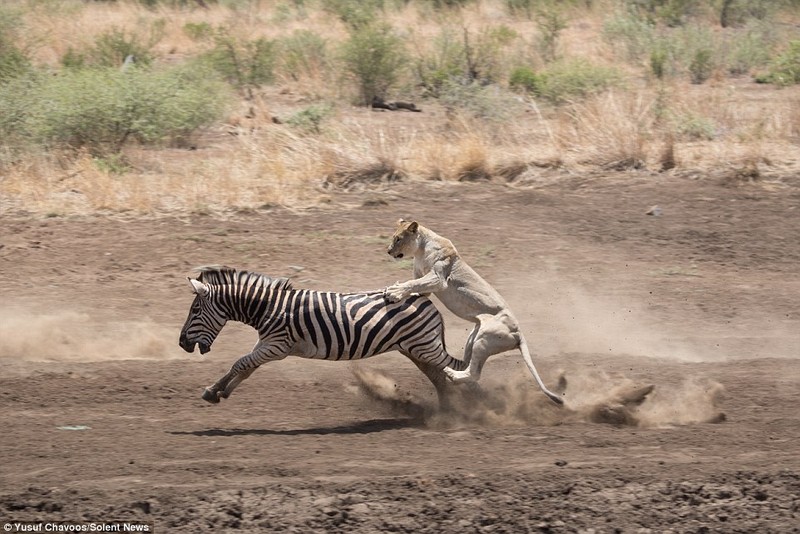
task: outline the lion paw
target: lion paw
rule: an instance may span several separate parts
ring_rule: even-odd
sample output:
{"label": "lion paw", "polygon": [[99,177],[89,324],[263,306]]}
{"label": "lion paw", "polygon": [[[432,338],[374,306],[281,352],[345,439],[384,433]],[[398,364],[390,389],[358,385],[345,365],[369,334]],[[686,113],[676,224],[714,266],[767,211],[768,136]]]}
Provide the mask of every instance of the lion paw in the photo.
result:
{"label": "lion paw", "polygon": [[410,295],[407,291],[401,287],[398,287],[396,284],[385,289],[384,295],[389,301],[393,302],[397,302],[405,299]]}
{"label": "lion paw", "polygon": [[444,369],[444,372],[447,376],[450,381],[457,384],[460,383],[471,382],[475,382],[471,374],[468,370],[461,371],[457,371],[452,369],[448,367]]}

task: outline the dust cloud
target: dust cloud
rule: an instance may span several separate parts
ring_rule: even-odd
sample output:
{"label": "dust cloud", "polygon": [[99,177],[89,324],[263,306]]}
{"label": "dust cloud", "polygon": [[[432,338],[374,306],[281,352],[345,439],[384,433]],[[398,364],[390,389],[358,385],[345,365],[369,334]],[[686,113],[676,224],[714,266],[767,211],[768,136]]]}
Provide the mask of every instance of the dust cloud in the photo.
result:
{"label": "dust cloud", "polygon": [[177,339],[174,329],[168,329],[145,319],[139,321],[107,322],[87,314],[67,310],[51,313],[37,313],[16,309],[6,309],[0,312],[0,359],[10,359],[15,361],[46,362],[90,362],[110,360],[141,359],[173,359],[182,357],[182,352],[177,345]]}
{"label": "dust cloud", "polygon": [[575,283],[551,273],[519,281],[513,291],[505,290],[509,295],[524,294],[526,299],[509,299],[510,306],[519,320],[529,345],[539,354],[575,353],[638,356],[685,362],[715,362],[769,357],[798,358],[797,344],[800,339],[792,323],[780,317],[757,316],[752,313],[715,322],[703,315],[696,315],[697,305],[665,300],[648,292],[640,293],[627,284],[624,275],[592,275],[591,283]]}
{"label": "dust cloud", "polygon": [[602,372],[595,371],[567,376],[562,373],[556,391],[563,394],[566,402],[564,407],[556,406],[535,387],[526,375],[505,383],[485,381],[475,388],[463,385],[449,387],[449,407],[439,407],[435,400],[429,401],[400,390],[393,379],[384,373],[355,366],[353,370],[359,391],[372,406],[378,405],[393,415],[419,418],[429,427],[439,429],[474,427],[552,426],[569,423],[592,423],[639,427],[658,427],[704,423],[716,423],[725,421],[725,416],[718,408],[724,389],[719,383],[712,381],[688,380],[678,387],[660,388],[652,384],[638,384],[627,378],[613,378]]}

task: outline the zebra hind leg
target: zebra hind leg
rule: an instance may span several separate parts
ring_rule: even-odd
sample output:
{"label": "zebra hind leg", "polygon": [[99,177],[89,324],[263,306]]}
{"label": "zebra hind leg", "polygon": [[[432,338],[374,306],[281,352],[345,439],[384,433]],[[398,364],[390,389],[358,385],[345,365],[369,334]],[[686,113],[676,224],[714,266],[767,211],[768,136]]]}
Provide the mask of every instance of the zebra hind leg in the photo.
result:
{"label": "zebra hind leg", "polygon": [[449,381],[443,369],[441,369],[430,363],[422,361],[407,355],[412,361],[432,383],[436,390],[440,411],[448,411],[452,409],[450,396],[451,392],[449,388]]}

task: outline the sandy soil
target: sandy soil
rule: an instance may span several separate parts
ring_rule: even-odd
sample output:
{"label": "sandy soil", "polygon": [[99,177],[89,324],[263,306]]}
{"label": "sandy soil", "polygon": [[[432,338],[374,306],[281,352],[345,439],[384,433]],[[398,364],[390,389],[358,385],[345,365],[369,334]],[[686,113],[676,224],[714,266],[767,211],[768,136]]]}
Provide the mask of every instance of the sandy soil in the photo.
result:
{"label": "sandy soil", "polygon": [[[279,209],[232,214],[228,217],[33,219],[18,213],[0,214],[0,429],[0,521],[61,520],[136,520],[152,522],[158,532],[234,531],[333,532],[800,532],[800,180],[748,183],[639,174],[532,180],[523,184],[403,184],[390,189],[343,193],[327,208],[297,214]],[[385,255],[386,240],[398,216],[413,217],[453,240],[463,256],[504,294],[521,321],[545,382],[553,386],[565,375],[567,410],[548,405],[514,352],[490,358],[482,384],[486,397],[461,402],[456,413],[438,414],[432,387],[402,355],[388,354],[355,365],[290,359],[259,370],[220,405],[204,404],[199,394],[256,340],[253,332],[239,325],[228,325],[209,355],[184,354],[176,344],[191,298],[185,279],[197,265],[222,264],[293,277],[297,286],[343,291],[379,288],[410,275],[410,266]],[[449,348],[459,355],[469,326],[447,314]],[[644,215],[653,204],[661,207],[660,216]],[[634,402],[650,384],[654,392]]]}

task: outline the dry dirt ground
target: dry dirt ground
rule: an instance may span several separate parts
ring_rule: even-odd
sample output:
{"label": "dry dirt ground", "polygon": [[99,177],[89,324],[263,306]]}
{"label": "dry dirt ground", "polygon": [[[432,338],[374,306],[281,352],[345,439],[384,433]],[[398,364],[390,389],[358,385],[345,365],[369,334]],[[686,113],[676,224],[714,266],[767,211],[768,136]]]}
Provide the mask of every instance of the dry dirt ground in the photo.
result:
{"label": "dry dirt ground", "polygon": [[[800,532],[800,182],[796,176],[748,183],[641,173],[537,180],[522,184],[400,184],[388,189],[337,194],[331,206],[301,213],[278,209],[239,213],[227,217],[135,218],[112,217],[35,219],[19,213],[0,214],[0,430],[0,521],[140,520],[154,524],[157,532],[246,531],[289,532]],[[260,369],[222,403],[210,406],[199,397],[256,340],[252,330],[229,324],[207,356],[182,353],[176,341],[192,297],[185,279],[197,265],[222,264],[294,277],[295,286],[344,291],[379,288],[410,275],[410,267],[385,255],[386,241],[398,216],[412,217],[452,239],[464,257],[505,295],[521,322],[545,381],[553,387],[565,375],[567,409],[548,405],[514,352],[490,358],[482,382],[485,397],[462,401],[454,414],[437,413],[432,386],[399,354],[382,355],[359,364],[288,359]],[[446,314],[450,352],[461,352],[468,326]],[[654,392],[626,406],[650,384]],[[661,215],[644,214],[657,203]]]}

